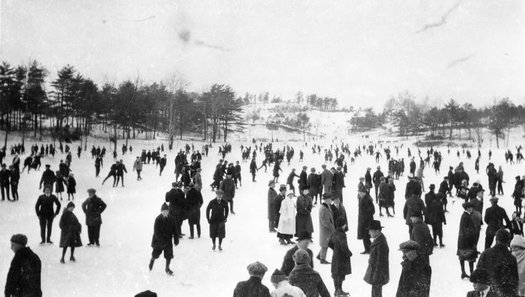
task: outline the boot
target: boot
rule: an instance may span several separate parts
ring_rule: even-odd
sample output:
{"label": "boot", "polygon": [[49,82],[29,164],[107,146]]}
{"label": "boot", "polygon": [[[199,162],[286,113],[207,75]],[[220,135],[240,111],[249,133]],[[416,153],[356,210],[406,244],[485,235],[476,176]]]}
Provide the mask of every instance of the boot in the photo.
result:
{"label": "boot", "polygon": [[152,258],[149,263],[148,267],[150,271],[152,270],[154,263],[155,259]]}
{"label": "boot", "polygon": [[294,242],[292,242],[288,237],[286,240],[287,245],[288,244],[292,244],[293,246]]}
{"label": "boot", "polygon": [[74,256],[71,256],[70,259],[71,262],[76,262],[76,260]]}
{"label": "boot", "polygon": [[286,245],[286,244],[282,238],[279,238],[279,243],[282,245]]}

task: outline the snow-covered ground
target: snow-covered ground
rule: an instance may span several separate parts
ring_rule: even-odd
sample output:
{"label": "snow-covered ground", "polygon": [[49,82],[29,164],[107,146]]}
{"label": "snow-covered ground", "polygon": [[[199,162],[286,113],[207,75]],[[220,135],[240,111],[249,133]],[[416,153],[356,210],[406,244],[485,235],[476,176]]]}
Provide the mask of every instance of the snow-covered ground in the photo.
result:
{"label": "snow-covered ground", "polygon": [[[209,186],[203,189],[204,203],[201,222],[203,233],[201,239],[187,240],[189,232],[186,220],[182,230],[187,235],[174,250],[175,257],[171,265],[174,276],[164,274],[164,259],[160,258],[151,272],[146,268],[151,254],[150,245],[154,219],[159,213],[165,194],[174,178],[174,155],[184,143],[177,143],[175,149],[168,153],[168,165],[160,178],[154,164],[144,166],[142,181],[137,181],[132,170],[132,162],[141,149],[155,149],[155,141],[145,142],[133,141],[133,155],[122,156],[129,172],[125,177],[125,187],[112,188],[111,182],[101,185],[112,161],[112,157],[106,156],[100,178],[95,178],[94,161],[88,152],[83,152],[81,159],[73,156],[72,169],[77,178],[76,215],[83,224],[86,219],[79,206],[87,197],[86,189],[93,187],[108,206],[103,215],[100,248],[83,247],[76,250],[77,263],[59,264],[61,251],[58,247],[60,231],[58,227],[59,216],[55,219],[52,238],[56,245],[40,246],[39,224],[34,209],[36,199],[40,193],[38,186],[42,171],[22,174],[20,184],[20,202],[4,202],[0,203],[0,286],[3,287],[12,256],[9,240],[13,233],[25,233],[29,238],[29,245],[42,259],[42,289],[45,296],[130,296],[147,289],[157,292],[159,296],[231,296],[237,282],[248,278],[246,267],[250,262],[261,261],[270,269],[262,282],[273,290],[269,279],[273,269],[281,267],[282,259],[289,246],[284,247],[279,244],[275,233],[269,233],[267,227],[267,184],[271,176],[271,169],[266,173],[259,171],[256,184],[252,182],[248,170],[248,163],[243,163],[243,185],[236,194],[235,203],[236,214],[229,217],[222,252],[212,252],[204,210],[208,202],[215,197]],[[462,211],[461,200],[453,204],[450,198],[444,235],[445,248],[436,248],[430,259],[433,272],[432,277],[431,296],[464,296],[471,287],[470,281],[460,279],[460,269],[456,254],[458,226]],[[345,179],[344,200],[351,230],[347,233],[352,253],[352,274],[344,281],[343,289],[353,296],[370,296],[370,286],[363,281],[369,255],[360,255],[363,248],[362,242],[356,239],[357,223],[357,178],[364,175],[367,166],[375,167],[376,163],[370,156],[364,156],[348,167],[349,172]],[[399,244],[408,239],[408,230],[402,217],[403,197],[407,179],[405,175],[396,182],[396,218],[380,218],[390,247],[390,283],[384,287],[384,296],[395,296],[401,269],[401,254],[398,250]],[[449,166],[454,166],[463,161],[472,182],[479,179],[484,188],[489,188],[484,170],[488,162],[488,148],[482,150],[479,175],[474,172],[474,158],[467,160],[465,156],[456,157],[456,148],[448,155],[445,148],[440,148],[443,155],[442,172],[437,176],[431,168],[425,168],[425,187],[432,183],[438,187]],[[514,176],[524,174],[522,165],[506,165],[502,150],[493,149],[493,163],[503,166],[505,174],[504,195],[500,201],[510,215],[514,209],[511,196],[514,184]],[[323,155],[311,155],[311,148],[303,148],[305,154],[304,163],[299,163],[296,155],[290,167],[284,165],[280,180],[283,184],[291,168],[300,169],[302,165],[320,167],[324,162]],[[203,161],[203,184],[211,184],[214,166],[220,158],[217,154],[218,147],[214,146],[210,151],[210,156]],[[315,269],[319,271],[330,291],[334,291],[329,265],[321,265],[315,260]],[[318,252],[318,205],[312,212],[314,223],[314,242],[311,246],[315,256]],[[233,143],[233,153],[226,157],[229,162],[240,160],[240,143]],[[43,164],[50,163],[55,171],[62,156],[58,155],[54,159],[44,158]],[[351,148],[364,143],[363,139],[356,138],[349,141]],[[83,242],[87,244],[87,229],[84,224],[82,236]],[[483,250],[484,231],[483,229],[478,249]],[[384,172],[388,166],[384,157],[380,162]],[[407,159],[405,146],[398,157]],[[297,154],[303,144],[294,143]],[[485,208],[490,205],[486,196]],[[109,145],[98,141],[95,145]],[[418,148],[412,147],[412,153],[416,152]],[[327,259],[332,258],[330,249]],[[89,141],[88,150],[94,142]],[[76,143],[71,146],[76,152]],[[63,207],[68,202],[64,198]],[[8,156],[7,164],[12,157]]]}

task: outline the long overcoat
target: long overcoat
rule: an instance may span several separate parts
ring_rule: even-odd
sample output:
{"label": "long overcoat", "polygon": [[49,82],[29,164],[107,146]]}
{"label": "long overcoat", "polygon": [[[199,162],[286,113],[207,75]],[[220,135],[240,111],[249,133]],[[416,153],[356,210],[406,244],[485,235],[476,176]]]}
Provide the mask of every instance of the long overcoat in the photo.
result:
{"label": "long overcoat", "polygon": [[296,214],[294,201],[290,198],[287,198],[282,201],[281,206],[279,212],[280,213],[278,225],[277,230],[280,234],[293,235],[295,231],[295,220]]}
{"label": "long overcoat", "polygon": [[419,256],[413,261],[405,260],[401,263],[402,267],[402,270],[396,295],[396,297],[428,297],[431,283],[431,277],[432,271],[430,266]]}
{"label": "long overcoat", "polygon": [[60,220],[59,226],[61,230],[60,243],[60,248],[67,247],[78,247],[82,246],[82,243],[80,235],[82,227],[74,213],[70,211],[66,208],[64,210]]}
{"label": "long overcoat", "polygon": [[105,210],[107,205],[103,201],[102,199],[95,195],[95,196],[86,199],[82,204],[82,209],[86,216],[86,226],[98,226],[102,224],[101,213]]}
{"label": "long overcoat", "polygon": [[368,234],[368,229],[369,223],[373,220],[373,216],[375,212],[374,202],[368,192],[364,197],[360,199],[359,203],[358,220],[358,227],[357,238],[362,239],[367,238]]}
{"label": "long overcoat", "polygon": [[297,197],[296,206],[297,206],[296,223],[296,236],[306,232],[310,234],[314,232],[313,225],[311,214],[312,206],[313,208],[311,197],[307,195],[301,195]]}
{"label": "long overcoat", "polygon": [[364,277],[364,281],[372,285],[386,285],[389,281],[389,249],[388,245],[385,235],[381,234],[375,239],[374,239],[370,247],[370,256],[368,262],[368,267]]}
{"label": "long overcoat", "polygon": [[335,229],[334,219],[332,212],[331,207],[325,203],[322,203],[319,209],[319,223],[320,227],[319,238],[319,245],[327,249],[329,240],[331,236]]}
{"label": "long overcoat", "polygon": [[331,272],[333,276],[338,276],[347,275],[352,273],[350,257],[353,256],[348,246],[347,237],[344,231],[339,227],[332,234],[327,245],[333,250],[331,268]]}

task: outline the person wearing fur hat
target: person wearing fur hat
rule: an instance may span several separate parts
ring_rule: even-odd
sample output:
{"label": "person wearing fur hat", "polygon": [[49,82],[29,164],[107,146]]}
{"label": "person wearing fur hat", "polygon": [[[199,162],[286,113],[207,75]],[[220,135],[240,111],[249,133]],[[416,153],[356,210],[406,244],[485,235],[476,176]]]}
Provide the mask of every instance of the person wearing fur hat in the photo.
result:
{"label": "person wearing fur hat", "polygon": [[176,247],[179,243],[179,237],[177,233],[177,224],[174,217],[170,215],[169,206],[164,202],[161,207],[161,212],[155,220],[154,227],[154,231],[151,244],[152,250],[152,257],[148,266],[150,271],[152,270],[155,260],[159,258],[160,254],[163,253],[166,260],[165,272],[169,275],[173,275],[173,271],[170,268],[170,263],[173,256],[173,243]]}
{"label": "person wearing fur hat", "polygon": [[289,192],[286,199],[282,200],[280,204],[279,215],[279,220],[277,228],[277,236],[281,245],[292,244],[294,243],[291,240],[295,231],[295,219],[296,213],[295,204],[293,200],[294,194]]}
{"label": "person wearing fur hat", "polygon": [[343,217],[338,217],[335,223],[336,227],[335,231],[331,234],[328,245],[333,251],[332,257],[331,270],[332,276],[334,283],[335,291],[334,296],[347,296],[349,293],[342,291],[342,284],[347,274],[352,274],[350,257],[353,255],[348,246],[347,237],[345,233],[346,221]]}
{"label": "person wearing fur hat", "polygon": [[403,255],[402,270],[396,295],[396,297],[428,297],[430,289],[432,269],[419,254],[420,244],[412,240],[410,240],[400,244],[399,250],[402,251]]}
{"label": "person wearing fur hat", "polygon": [[[277,221],[276,203],[278,198],[278,194],[275,190],[275,182],[273,179],[269,181],[268,186],[267,202],[268,210],[269,232],[276,232],[275,228],[277,227],[278,219]],[[286,185],[283,190],[286,191]],[[278,190],[281,191],[281,189]]]}
{"label": "person wearing fur hat", "polygon": [[[61,203],[55,195],[51,194],[53,188],[49,185],[44,185],[44,194],[39,196],[35,205],[35,209],[37,217],[39,218],[41,235],[41,240],[40,244],[45,244],[46,242],[52,244],[51,238],[52,228],[54,217],[58,215],[61,207]],[[56,204],[56,210],[53,209]]]}
{"label": "person wearing fur hat", "polygon": [[518,285],[518,296],[525,296],[525,238],[519,235],[515,235],[510,244],[511,254],[516,258],[518,267],[519,282]]}
{"label": "person wearing fur hat", "polygon": [[79,221],[73,212],[75,208],[75,204],[73,202],[69,202],[66,208],[65,208],[61,217],[59,225],[61,230],[60,242],[60,246],[63,250],[62,251],[62,255],[60,263],[64,264],[65,262],[64,258],[68,247],[70,248],[70,261],[75,262],[74,252],[76,247],[81,247],[82,243],[80,235],[82,227]]}
{"label": "person wearing fur hat", "polygon": [[516,296],[519,282],[518,267],[517,261],[508,248],[511,237],[509,232],[505,229],[501,229],[496,232],[496,242],[495,246],[487,249],[481,254],[476,268],[483,268],[487,270],[489,274],[489,278],[491,286],[494,290],[497,296]]}
{"label": "person wearing fur hat", "polygon": [[491,207],[487,208],[485,213],[484,220],[487,225],[485,241],[485,250],[491,247],[493,242],[494,237],[496,233],[499,229],[504,228],[510,229],[511,225],[510,221],[504,209],[499,206],[497,197],[493,197],[489,200],[491,203]]}
{"label": "person wearing fur hat", "polygon": [[287,277],[283,272],[276,268],[271,277],[271,281],[275,289],[271,293],[271,297],[283,297],[287,296],[292,297],[306,297],[303,291],[299,288],[290,284]]}
{"label": "person wearing fur hat", "polygon": [[389,282],[389,247],[386,238],[382,232],[382,228],[380,221],[376,220],[372,220],[367,228],[370,236],[373,240],[370,247],[370,256],[368,262],[368,266],[363,280],[372,286],[371,295],[373,297],[382,297],[382,287]]}
{"label": "person wearing fur hat", "polygon": [[328,243],[331,236],[335,229],[335,227],[332,210],[331,211],[332,197],[332,193],[323,193],[323,202],[319,209],[319,244],[321,248],[319,253],[317,257],[320,261],[321,264],[330,264],[330,262],[326,261],[326,256],[328,247]]}
{"label": "person wearing fur hat", "polygon": [[7,277],[4,293],[6,297],[17,296],[38,297],[42,297],[41,284],[41,263],[40,259],[30,248],[26,246],[28,240],[26,236],[22,234],[16,234],[11,237],[11,248],[15,255],[12,260]]}
{"label": "person wearing fur hat", "polygon": [[309,264],[311,259],[307,251],[299,249],[294,253],[293,257],[295,264],[295,266],[291,272],[290,271],[289,280],[291,285],[299,287],[305,294],[306,296],[311,297],[317,296],[326,297],[330,297],[330,294],[319,273],[312,268]]}
{"label": "person wearing fur hat", "polygon": [[222,241],[225,236],[225,224],[227,220],[229,212],[228,203],[222,198],[224,193],[222,190],[219,189],[215,191],[216,195],[216,199],[211,200],[208,205],[206,211],[206,216],[207,220],[210,225],[210,237],[213,243],[212,250],[216,250],[216,239],[219,238],[219,245],[218,247],[219,251],[222,251]]}
{"label": "person wearing fur hat", "polygon": [[271,297],[269,290],[266,286],[261,283],[263,277],[268,269],[263,263],[257,261],[248,265],[247,268],[250,277],[248,280],[239,282],[236,286],[234,290],[233,297]]}

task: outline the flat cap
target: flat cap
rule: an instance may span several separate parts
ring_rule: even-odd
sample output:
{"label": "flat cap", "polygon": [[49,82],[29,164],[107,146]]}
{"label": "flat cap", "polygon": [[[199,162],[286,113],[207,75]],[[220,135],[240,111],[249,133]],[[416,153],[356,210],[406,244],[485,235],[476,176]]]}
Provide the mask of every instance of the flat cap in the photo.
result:
{"label": "flat cap", "polygon": [[10,241],[14,243],[16,243],[24,246],[26,245],[28,240],[26,236],[22,234],[13,234]]}
{"label": "flat cap", "polygon": [[404,251],[415,250],[419,250],[420,246],[420,245],[418,242],[411,240],[407,241],[406,241],[400,244],[399,249],[400,250]]}
{"label": "flat cap", "polygon": [[250,275],[253,276],[264,276],[264,275],[268,269],[267,268],[264,264],[258,261],[252,263],[247,266],[247,269]]}

